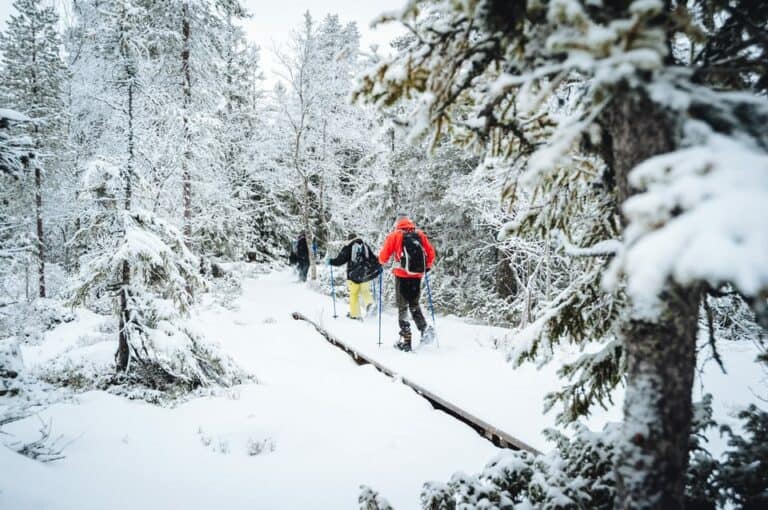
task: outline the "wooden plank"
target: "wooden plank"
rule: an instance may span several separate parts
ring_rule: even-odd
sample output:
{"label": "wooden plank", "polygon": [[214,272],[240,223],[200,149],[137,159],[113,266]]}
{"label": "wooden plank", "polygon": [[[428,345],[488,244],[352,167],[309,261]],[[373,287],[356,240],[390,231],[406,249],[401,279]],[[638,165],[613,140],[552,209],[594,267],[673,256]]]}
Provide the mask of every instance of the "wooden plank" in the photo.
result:
{"label": "wooden plank", "polygon": [[393,379],[400,378],[401,382],[409,387],[419,395],[429,401],[434,408],[440,410],[471,427],[483,437],[499,447],[515,450],[522,450],[537,455],[541,454],[535,448],[477,417],[446,400],[420,385],[404,377],[400,377],[397,373],[370,357],[358,351],[333,335],[313,321],[300,313],[295,312],[291,315],[296,320],[303,320],[310,324],[331,344],[344,351],[359,365],[371,364],[379,371]]}

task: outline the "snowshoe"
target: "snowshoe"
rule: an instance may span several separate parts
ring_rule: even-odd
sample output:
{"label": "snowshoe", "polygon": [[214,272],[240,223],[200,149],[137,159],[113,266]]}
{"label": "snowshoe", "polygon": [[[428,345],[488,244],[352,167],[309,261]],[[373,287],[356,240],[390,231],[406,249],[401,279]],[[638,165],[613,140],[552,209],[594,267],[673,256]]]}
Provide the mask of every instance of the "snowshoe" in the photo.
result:
{"label": "snowshoe", "polygon": [[352,320],[363,322],[363,318],[361,317],[353,317],[348,313],[347,312],[346,317]]}
{"label": "snowshoe", "polygon": [[434,343],[436,339],[436,334],[435,330],[433,326],[427,326],[424,330],[421,335],[420,342],[421,345],[428,345]]}

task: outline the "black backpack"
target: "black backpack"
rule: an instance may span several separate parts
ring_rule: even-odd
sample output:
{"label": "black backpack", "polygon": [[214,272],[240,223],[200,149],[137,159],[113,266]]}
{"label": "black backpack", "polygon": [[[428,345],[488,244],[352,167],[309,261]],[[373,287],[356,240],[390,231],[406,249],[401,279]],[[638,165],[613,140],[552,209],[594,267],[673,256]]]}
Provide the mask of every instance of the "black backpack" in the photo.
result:
{"label": "black backpack", "polygon": [[357,283],[363,283],[375,279],[381,271],[381,266],[376,256],[370,246],[363,242],[353,244],[350,256],[350,267],[349,276],[351,280]]}
{"label": "black backpack", "polygon": [[420,274],[426,272],[426,255],[421,241],[421,237],[417,231],[408,231],[403,233],[403,239],[402,244],[403,248],[400,259],[401,267],[409,273]]}

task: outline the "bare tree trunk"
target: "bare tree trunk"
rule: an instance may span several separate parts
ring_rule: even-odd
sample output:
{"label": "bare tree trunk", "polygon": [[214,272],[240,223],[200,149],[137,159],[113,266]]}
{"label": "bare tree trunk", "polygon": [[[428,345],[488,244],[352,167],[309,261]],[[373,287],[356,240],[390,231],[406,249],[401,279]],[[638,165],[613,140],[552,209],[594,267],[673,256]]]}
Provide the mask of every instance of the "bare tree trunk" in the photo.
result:
{"label": "bare tree trunk", "polygon": [[390,138],[390,147],[391,153],[389,167],[390,165],[390,193],[392,202],[394,209],[394,214],[399,214],[399,190],[397,180],[397,171],[394,159],[395,149],[395,132],[394,128],[390,128],[388,131]]}
{"label": "bare tree trunk", "polygon": [[38,257],[38,272],[39,298],[46,298],[45,267],[45,249],[43,223],[42,200],[42,178],[40,166],[35,164],[35,192],[36,214],[37,253]]}
{"label": "bare tree trunk", "polygon": [[[43,221],[42,214],[42,177],[40,164],[33,161],[35,181],[35,203],[36,225],[38,268],[38,295],[41,299],[46,297],[45,271],[45,264],[44,259],[45,253]],[[36,27],[33,23],[32,29],[33,39],[31,58],[33,66],[31,90],[33,97],[37,97],[40,90],[38,85],[36,65],[37,57],[37,32]],[[35,149],[38,156],[41,152],[41,143],[38,125],[34,125],[34,137]]]}
{"label": "bare tree trunk", "polygon": [[[123,261],[121,272],[121,287],[119,291],[119,309],[118,350],[116,354],[116,367],[118,371],[124,372],[128,369],[130,357],[129,342],[131,316],[130,305],[130,267],[127,261]],[[126,212],[131,211],[132,191],[132,179],[134,159],[133,97],[133,77],[129,71],[128,100],[127,110],[128,120],[127,142],[128,156],[124,177],[124,207]]]}
{"label": "bare tree trunk", "polygon": [[183,231],[187,247],[190,247],[192,232],[192,196],[190,166],[191,156],[191,133],[189,125],[189,112],[191,105],[191,82],[190,59],[190,38],[191,34],[188,2],[183,3],[182,25],[183,47],[181,56],[182,60],[182,69],[184,77],[183,88],[183,112],[182,116],[184,137],[184,152],[182,160],[183,211],[184,222]]}
{"label": "bare tree trunk", "polygon": [[[624,406],[624,436],[620,445],[617,465],[618,487],[617,509],[683,509],[685,475],[688,461],[688,446],[692,413],[692,386],[695,367],[695,345],[700,292],[694,288],[683,288],[670,282],[660,297],[661,307],[659,315],[652,320],[632,316],[623,328],[628,368],[627,389]],[[619,92],[600,120],[609,137],[605,159],[612,170],[613,184],[620,203],[632,194],[627,177],[633,167],[652,156],[674,150],[678,125],[639,90],[624,90]]]}
{"label": "bare tree trunk", "polygon": [[317,278],[317,273],[316,262],[313,248],[314,240],[313,230],[311,227],[309,200],[310,200],[308,179],[306,177],[303,181],[303,198],[304,196],[302,211],[304,228],[308,251],[310,279],[315,281]]}
{"label": "bare tree trunk", "polygon": [[512,265],[513,261],[510,255],[503,250],[498,248],[494,248],[496,263],[495,279],[496,291],[501,297],[505,298],[517,296],[519,290]]}
{"label": "bare tree trunk", "polygon": [[310,280],[317,280],[317,275],[316,262],[312,246],[314,242],[314,236],[310,219],[310,201],[309,176],[305,174],[301,166],[301,162],[300,158],[301,152],[301,138],[303,129],[299,128],[296,132],[296,136],[294,144],[294,166],[302,184],[302,219],[308,251]]}
{"label": "bare tree trunk", "polygon": [[[36,248],[35,253],[37,261],[38,287],[38,297],[42,298],[46,298],[45,269],[45,264],[44,260],[45,252],[42,205],[42,175],[39,165],[35,162],[35,158],[24,158],[24,165],[28,171],[30,163],[34,165],[35,210],[36,226]],[[37,139],[37,128],[35,128],[35,136]],[[35,143],[39,150],[39,144]],[[29,292],[27,292],[27,299],[29,296]]]}

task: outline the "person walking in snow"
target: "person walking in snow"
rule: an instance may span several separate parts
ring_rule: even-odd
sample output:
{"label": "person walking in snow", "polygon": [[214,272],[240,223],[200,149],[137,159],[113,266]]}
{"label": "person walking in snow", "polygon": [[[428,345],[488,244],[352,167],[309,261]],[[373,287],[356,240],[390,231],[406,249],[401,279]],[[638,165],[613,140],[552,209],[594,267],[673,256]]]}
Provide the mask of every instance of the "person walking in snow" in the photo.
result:
{"label": "person walking in snow", "polygon": [[393,270],[395,281],[395,292],[398,311],[399,333],[399,340],[395,347],[406,352],[411,350],[411,332],[408,317],[409,310],[412,318],[421,334],[421,343],[430,343],[434,338],[434,331],[432,327],[428,326],[420,307],[421,280],[425,273],[430,270],[435,258],[435,251],[423,231],[417,230],[413,222],[405,214],[401,214],[396,217],[394,230],[387,236],[379,253],[379,263],[386,264],[393,256],[396,265]]}
{"label": "person walking in snow", "polygon": [[289,263],[296,264],[301,282],[306,281],[309,264],[309,252],[305,233],[302,231],[299,235],[292,248],[289,258]]}
{"label": "person walking in snow", "polygon": [[349,310],[347,317],[358,320],[362,320],[359,298],[362,297],[367,315],[373,305],[373,297],[371,291],[371,281],[379,275],[381,267],[372,248],[353,232],[348,235],[348,242],[335,258],[328,258],[327,262],[331,265],[336,266],[347,265],[347,284],[350,296],[349,301]]}

